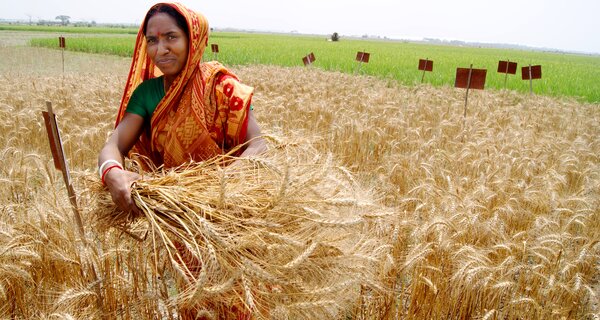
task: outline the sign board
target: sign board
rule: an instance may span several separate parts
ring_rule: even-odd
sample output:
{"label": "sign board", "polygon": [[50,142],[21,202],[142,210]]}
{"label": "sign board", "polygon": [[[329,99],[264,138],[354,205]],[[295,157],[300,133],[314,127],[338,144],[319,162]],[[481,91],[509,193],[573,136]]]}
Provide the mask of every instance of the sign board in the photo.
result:
{"label": "sign board", "polygon": [[522,67],[522,79],[525,80],[541,79],[542,77],[542,70],[541,65],[534,65],[536,66],[532,66]]}
{"label": "sign board", "polygon": [[65,37],[61,36],[59,36],[59,47],[64,49],[65,47],[66,49],[66,42]]}
{"label": "sign board", "polygon": [[314,55],[315,54],[311,52],[311,53],[302,58],[303,64],[306,66],[312,64],[316,59]]}
{"label": "sign board", "polygon": [[463,126],[465,118],[466,120],[467,110],[469,89],[479,89],[483,90],[484,88],[487,70],[485,69],[473,69],[471,64],[470,68],[457,68],[455,83],[455,87],[460,88],[466,88],[464,115],[463,113]]}
{"label": "sign board", "polygon": [[357,52],[356,59],[356,61],[361,62],[367,63],[369,62],[370,54],[371,53],[361,52]]}
{"label": "sign board", "polygon": [[506,61],[499,61],[498,66],[497,72],[500,73],[512,74],[516,74],[517,67],[517,63],[516,62]]}
{"label": "sign board", "polygon": [[472,89],[479,89],[483,90],[485,83],[487,70],[485,69],[457,68],[455,83],[455,87],[459,88]]}
{"label": "sign board", "polygon": [[219,49],[218,44],[211,44],[211,47],[212,53],[219,53]]}
{"label": "sign board", "polygon": [[431,72],[433,68],[433,61],[426,59],[420,59],[419,61],[418,70],[427,71]]}

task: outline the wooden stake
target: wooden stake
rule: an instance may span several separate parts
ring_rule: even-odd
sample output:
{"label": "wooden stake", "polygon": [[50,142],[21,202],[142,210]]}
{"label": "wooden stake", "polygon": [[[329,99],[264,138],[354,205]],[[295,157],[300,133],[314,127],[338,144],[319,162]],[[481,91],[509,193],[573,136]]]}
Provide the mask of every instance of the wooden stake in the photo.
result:
{"label": "wooden stake", "polygon": [[72,186],[68,165],[65,156],[59,131],[54,112],[53,114],[52,103],[46,100],[48,122],[49,122],[51,133],[48,137],[51,141],[50,141],[53,151],[53,155],[55,158],[55,167],[58,163],[58,168],[62,173],[64,182],[67,187],[70,202],[73,210],[74,218],[78,228],[81,240],[87,246],[87,242],[85,238],[83,224],[78,208],[76,195]]}
{"label": "wooden stake", "polygon": [[[69,198],[73,212],[75,223],[76,221],[80,239],[85,249],[86,254],[88,249],[95,251],[89,244],[86,239],[82,220],[78,208],[76,195],[72,185],[67,161],[65,155],[55,114],[53,112],[52,103],[46,100],[47,112],[43,112],[44,119],[46,123],[47,132],[55,166],[58,169],[62,172],[64,182],[67,187]],[[97,307],[102,312],[101,317],[103,319],[105,318],[101,288],[101,280],[99,280],[97,271],[98,269],[94,260],[89,258],[84,256],[84,259],[88,258],[91,268],[91,275],[94,281],[93,282],[97,296]],[[82,264],[82,269],[85,269]]]}

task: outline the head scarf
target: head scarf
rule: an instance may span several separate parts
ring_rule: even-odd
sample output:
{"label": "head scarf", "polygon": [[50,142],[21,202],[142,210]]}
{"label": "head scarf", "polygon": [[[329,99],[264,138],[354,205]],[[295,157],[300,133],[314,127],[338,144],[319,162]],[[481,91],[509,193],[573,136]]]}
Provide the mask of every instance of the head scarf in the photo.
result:
{"label": "head scarf", "polygon": [[[236,76],[217,62],[201,63],[202,57],[208,42],[208,22],[202,14],[193,11],[178,3],[158,3],[151,8],[161,5],[167,5],[177,10],[185,19],[189,28],[188,55],[186,64],[175,79],[152,115],[150,131],[145,131],[130,153],[137,153],[151,160],[155,166],[164,165],[168,167],[178,166],[190,160],[202,161],[223,153],[245,141],[249,108],[254,88],[241,84]],[[127,105],[136,87],[143,81],[160,75],[161,73],[148,56],[143,22],[137,36],[133,60],[116,121],[116,127],[124,116]]]}

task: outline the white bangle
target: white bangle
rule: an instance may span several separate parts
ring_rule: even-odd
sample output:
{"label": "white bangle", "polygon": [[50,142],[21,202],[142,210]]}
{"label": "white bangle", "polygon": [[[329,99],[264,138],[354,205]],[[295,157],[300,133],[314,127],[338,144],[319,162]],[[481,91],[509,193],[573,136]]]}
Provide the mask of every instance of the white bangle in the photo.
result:
{"label": "white bangle", "polygon": [[118,165],[123,171],[123,167],[121,163],[116,160],[112,159],[109,159],[105,161],[100,165],[98,173],[102,178],[103,171],[106,165],[110,163],[115,163],[113,164]]}

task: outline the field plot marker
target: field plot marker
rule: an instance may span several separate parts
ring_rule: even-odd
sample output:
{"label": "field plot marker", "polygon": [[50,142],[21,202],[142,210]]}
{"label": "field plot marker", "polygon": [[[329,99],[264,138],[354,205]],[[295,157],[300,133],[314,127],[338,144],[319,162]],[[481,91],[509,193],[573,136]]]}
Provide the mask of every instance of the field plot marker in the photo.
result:
{"label": "field plot marker", "polygon": [[355,59],[357,62],[358,66],[355,73],[360,72],[361,67],[362,63],[368,63],[370,58],[370,53],[364,52],[362,52],[358,51]]}
{"label": "field plot marker", "polygon": [[219,49],[218,44],[211,44],[211,48],[213,55],[213,60],[218,61],[218,57]]}
{"label": "field plot marker", "polygon": [[[62,141],[55,114],[53,112],[52,103],[46,100],[47,111],[42,112],[53,158],[55,168],[61,171],[63,175],[63,179],[67,187],[69,198],[71,204],[81,240],[84,247],[93,249],[86,240],[82,220],[78,208],[76,195],[72,184],[67,161],[64,152]],[[97,271],[98,269],[95,262],[90,259],[91,270],[91,274],[94,280],[93,283],[96,290],[98,309],[103,310],[101,290],[100,291],[101,280],[99,280]]]}
{"label": "field plot marker", "polygon": [[64,76],[64,53],[66,46],[66,42],[65,37],[61,36],[60,35],[58,39],[59,41],[59,47],[61,48],[62,54],[62,72]]}
{"label": "field plot marker", "polygon": [[533,66],[530,63],[528,67],[522,67],[522,79],[525,80],[529,80],[530,88],[530,95],[533,94],[532,84],[532,80],[535,79],[541,79],[542,77],[542,69],[541,65],[537,65]]}
{"label": "field plot marker", "polygon": [[457,68],[455,83],[455,87],[460,88],[466,88],[465,105],[463,119],[466,118],[467,110],[468,99],[469,89],[478,89],[483,90],[484,88],[487,70],[485,69],[473,69],[472,63],[469,68]]}
{"label": "field plot marker", "polygon": [[517,67],[517,63],[516,62],[512,62],[509,60],[504,61],[500,60],[498,64],[498,68],[497,72],[500,73],[505,73],[504,89],[506,89],[507,84],[507,80],[508,74],[516,74]]}
{"label": "field plot marker", "polygon": [[304,66],[310,66],[316,59],[314,55],[315,54],[311,52],[304,57],[302,59]]}
{"label": "field plot marker", "polygon": [[70,174],[67,162],[64,153],[62,141],[55,115],[53,112],[51,102],[47,101],[46,103],[47,107],[47,111],[43,112],[47,132],[55,168],[62,172],[64,181],[68,192],[70,201],[73,209],[74,217],[84,244],[87,244],[84,235],[84,230],[82,220],[78,209],[76,195],[72,186]]}
{"label": "field plot marker", "polygon": [[423,71],[421,81],[421,83],[423,83],[426,71],[432,72],[433,66],[433,61],[427,59],[420,59],[419,61],[418,70],[422,70]]}

